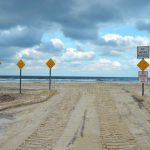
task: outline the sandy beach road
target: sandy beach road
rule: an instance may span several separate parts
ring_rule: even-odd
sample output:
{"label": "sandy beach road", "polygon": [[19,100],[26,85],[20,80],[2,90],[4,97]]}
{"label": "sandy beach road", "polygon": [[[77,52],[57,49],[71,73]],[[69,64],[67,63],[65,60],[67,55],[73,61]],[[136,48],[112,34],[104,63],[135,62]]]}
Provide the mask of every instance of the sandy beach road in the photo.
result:
{"label": "sandy beach road", "polygon": [[89,150],[93,149],[96,150],[100,150],[102,149],[101,144],[99,141],[99,137],[100,133],[99,128],[99,123],[96,111],[96,107],[94,103],[95,101],[95,96],[89,92],[87,92],[87,89],[84,89],[84,95],[82,92],[82,96],[71,115],[70,119],[64,131],[63,135],[62,135],[54,148],[54,150],[85,150],[83,149]]}
{"label": "sandy beach road", "polygon": [[[137,96],[137,91],[136,87],[135,90],[131,90],[127,92],[118,88],[116,88],[114,92],[113,90],[112,96],[113,95],[116,102],[117,109],[118,109],[121,116],[124,121],[125,119],[125,121],[134,137],[135,137],[137,145],[137,149],[140,150],[149,150],[150,148],[150,114],[149,109],[150,109],[149,105],[147,105],[148,103],[150,100],[150,97],[146,96],[147,99],[146,104],[145,101],[145,97]],[[143,99],[143,101],[139,101],[142,99]]]}
{"label": "sandy beach road", "polygon": [[[35,105],[20,105],[20,107],[13,107],[6,110],[0,111],[0,149],[3,150],[15,150],[19,145],[23,145],[20,143],[24,143],[23,141],[30,139],[30,135],[36,130],[38,129],[38,130],[42,128],[43,122],[46,126],[49,122],[53,123],[49,125],[51,131],[57,131],[55,136],[57,136],[57,133],[61,133],[69,116],[69,112],[73,109],[75,104],[77,103],[80,96],[80,92],[72,90],[73,91],[67,90],[65,90],[61,89],[63,90],[57,92],[57,94],[43,102],[34,104]],[[55,130],[56,124],[56,122],[58,126],[58,130]],[[73,93],[74,97],[70,97],[73,96],[69,93]],[[54,142],[55,140],[56,139],[52,136]],[[29,99],[27,100],[33,100],[28,97]],[[51,121],[48,121],[50,117]],[[23,147],[25,146],[21,146],[19,147]],[[62,116],[63,113],[63,118]]]}
{"label": "sandy beach road", "polygon": [[99,137],[100,134],[99,129],[99,123],[96,111],[96,107],[94,103],[95,101],[95,97],[94,95],[89,93],[90,89],[88,86],[88,88],[83,85],[84,86],[74,86],[74,88],[69,88],[68,93],[64,95],[61,103],[57,104],[57,110],[54,111],[49,114],[48,114],[46,118],[36,130],[17,148],[18,150],[37,149],[41,150],[42,149],[47,150],[51,149],[56,150],[70,150],[68,149],[76,150],[76,149],[80,150],[85,149],[90,150],[93,148],[96,150],[102,149],[100,148]]}
{"label": "sandy beach road", "polygon": [[80,92],[77,90],[72,90],[70,91],[69,89],[64,91],[59,92],[60,94],[54,100],[54,104],[56,105],[49,105],[49,108],[50,110],[46,116],[46,117],[34,131],[34,132],[27,137],[19,146],[17,149],[20,150],[35,150],[33,149],[41,150],[52,149],[55,144],[60,137],[66,126],[69,118],[70,118],[70,114],[73,110],[76,104],[80,98]]}
{"label": "sandy beach road", "polygon": [[[43,102],[25,106],[15,107],[0,112],[0,149],[3,150],[53,150],[94,150],[150,150],[150,115],[149,106],[150,98],[148,94],[144,96],[142,102],[139,94],[139,89],[137,85],[128,86],[119,84],[107,84],[103,83],[97,84],[88,84],[74,83],[66,84],[58,84],[54,87],[58,92]],[[5,121],[3,119],[5,115]]]}

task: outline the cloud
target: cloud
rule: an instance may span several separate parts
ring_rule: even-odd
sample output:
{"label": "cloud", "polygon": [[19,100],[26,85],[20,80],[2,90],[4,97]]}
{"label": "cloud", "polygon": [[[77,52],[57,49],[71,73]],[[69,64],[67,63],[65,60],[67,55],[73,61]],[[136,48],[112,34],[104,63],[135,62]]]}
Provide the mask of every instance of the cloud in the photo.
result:
{"label": "cloud", "polygon": [[104,3],[100,2],[98,3],[98,2],[94,4],[89,6],[88,8],[81,13],[81,16],[83,19],[90,20],[92,24],[94,23],[98,23],[103,22],[103,23],[107,22],[116,21],[121,19],[121,17],[118,12],[119,10],[111,4],[110,6],[110,3],[105,4],[107,3],[103,2]]}
{"label": "cloud", "polygon": [[[64,45],[62,41],[60,39],[54,38],[56,39],[51,39],[50,41],[45,43],[41,42],[34,46],[28,47],[30,48],[21,47],[21,45],[13,44],[16,45],[17,45],[17,47],[12,45],[12,46],[7,43],[10,40],[5,41],[8,45],[9,46],[4,45],[3,44],[1,48],[0,46],[0,60],[6,62],[10,62],[15,61],[21,58],[28,60],[37,59],[43,58],[52,57],[56,55],[62,55],[63,49],[64,49]],[[8,31],[3,32],[3,35],[8,35],[4,37],[7,37],[11,36],[12,32]],[[9,38],[12,43],[14,39]],[[25,30],[21,28],[17,30]],[[2,42],[3,39],[0,39],[0,42]],[[19,41],[20,41],[19,37],[17,37]]]}
{"label": "cloud", "polygon": [[104,73],[104,72],[108,72],[107,73],[112,71],[116,71],[124,69],[126,69],[126,66],[121,63],[122,62],[117,61],[113,61],[109,59],[103,58],[101,59],[92,61],[91,63],[87,65],[88,64],[81,64],[74,67],[74,65],[71,65],[74,72],[75,71],[86,71],[86,72],[88,71],[93,72],[97,72],[99,70]]}
{"label": "cloud", "polygon": [[117,45],[118,46],[126,47],[128,46],[130,48],[136,47],[138,45],[148,45],[149,43],[149,39],[147,37],[133,36],[123,36],[116,34],[107,34],[103,36],[103,37],[106,42],[111,41],[115,42]]}
{"label": "cloud", "polygon": [[[149,45],[149,38],[140,36],[119,35],[123,33],[117,28],[127,25],[129,26],[124,28],[136,27],[139,31],[146,31],[150,33],[149,15],[150,11],[150,0],[113,0],[113,3],[108,0],[95,0],[91,1],[83,0],[62,0],[28,0],[24,1],[16,0],[0,0],[0,59],[9,62],[15,62],[17,58],[21,57],[31,63],[37,60],[44,61],[49,57],[53,57],[57,58],[59,64],[64,63],[64,64],[68,63],[77,67],[85,63],[90,63],[91,66],[101,69],[108,68],[116,69],[121,67],[122,63],[119,61],[112,61],[111,58],[119,60],[121,58],[130,57],[128,53],[129,49],[131,56],[134,52],[131,49],[136,49],[136,45]],[[110,33],[100,36],[108,31],[109,32],[116,31],[121,33],[115,34]],[[100,57],[104,57],[108,60],[101,60],[93,61]],[[83,46],[79,48],[75,45],[80,42]],[[110,30],[115,27],[115,30]],[[131,33],[132,35],[138,33]],[[125,31],[122,32],[126,34]]]}
{"label": "cloud", "polygon": [[141,22],[137,22],[136,25],[137,29],[141,31],[146,31],[150,33],[150,22],[139,21]]}
{"label": "cloud", "polygon": [[37,59],[35,60],[42,59],[40,58],[44,55],[42,53],[32,48],[33,49],[29,48],[31,49],[27,48],[25,49],[24,49],[20,51],[16,54],[16,59],[23,59],[30,60],[34,60]]}
{"label": "cloud", "polygon": [[[78,50],[74,48],[65,48],[64,43],[59,39],[51,39],[49,43],[49,45],[52,49],[49,50],[51,51],[44,50],[40,50],[39,47],[28,48],[22,49],[23,50],[17,52],[14,58],[15,58],[16,62],[20,59],[22,59],[26,62],[27,66],[26,65],[27,69],[34,69],[36,68],[37,70],[37,66],[40,68],[45,66],[45,62],[50,58],[54,59],[57,63],[57,67],[61,68],[67,66],[72,67],[70,68],[79,67],[79,69],[82,64],[82,62],[86,61],[93,60],[95,56],[95,52],[91,51],[88,51]],[[46,44],[47,46],[47,43],[42,43],[43,45]],[[52,47],[53,45],[53,49]],[[35,68],[34,67],[35,65]]]}
{"label": "cloud", "polygon": [[64,45],[64,44],[60,39],[56,38],[52,39],[50,41],[53,46],[58,48],[63,49]]}
{"label": "cloud", "polygon": [[18,52],[17,51],[16,57],[17,59],[22,58],[26,59],[27,60],[43,59],[48,58],[46,57],[51,57],[55,56],[62,55],[62,54],[64,47],[64,43],[59,39],[55,38],[53,39],[52,39],[48,42],[44,43],[40,43],[40,44],[35,46],[31,48],[27,48],[23,49]]}
{"label": "cloud", "polygon": [[107,46],[105,45],[110,46],[117,46],[117,43],[113,40],[109,40],[105,39],[105,37],[106,33],[104,36],[98,37],[99,38],[95,41],[93,41],[94,44],[102,46]]}
{"label": "cloud", "polygon": [[1,0],[0,3],[0,15],[1,13],[0,22],[0,27],[3,28],[7,28],[7,29],[18,25],[18,24],[22,26],[27,26],[25,25],[35,26],[39,27],[44,25],[48,22],[51,23],[56,22],[61,19],[59,18],[63,18],[70,12],[72,5],[73,7],[73,1],[71,0],[66,0],[65,3],[61,0],[48,0],[42,1],[44,0],[37,0],[39,1],[34,0],[30,1],[31,0],[22,1],[18,0],[14,0],[8,1],[10,0],[3,1]]}
{"label": "cloud", "polygon": [[36,29],[36,28],[21,26],[15,26],[15,27],[5,30],[0,30],[0,45],[3,47],[8,47],[12,46],[17,47],[30,47],[40,43],[41,38],[42,36],[42,32]]}
{"label": "cloud", "polygon": [[6,62],[9,63],[13,62],[14,61],[14,57],[16,54],[16,53],[20,51],[20,49],[16,47],[6,47],[8,48],[4,47],[0,47],[0,61],[2,61],[6,63]]}
{"label": "cloud", "polygon": [[[117,20],[121,18],[119,15],[118,10],[114,7],[110,7],[110,5],[108,5],[101,3],[95,3],[90,5],[89,6],[87,2],[85,2],[86,8],[82,9],[82,7],[77,8],[73,9],[78,11],[74,11],[68,16],[68,17],[64,19],[65,21],[61,23],[62,27],[62,30],[65,35],[74,39],[83,40],[93,40],[97,39],[98,35],[98,33],[99,23],[114,22],[112,21]],[[71,17],[72,19],[70,19]],[[73,18],[72,17],[73,15]]]}
{"label": "cloud", "polygon": [[[52,26],[50,25],[56,24],[60,26],[60,28],[65,35],[75,39],[83,40],[88,39],[92,39],[97,37],[98,29],[101,28],[101,24],[106,23],[107,24],[122,22],[127,14],[124,13],[124,7],[129,11],[125,11],[125,12],[129,12],[134,15],[134,19],[136,19],[136,13],[135,15],[134,10],[139,8],[143,5],[143,7],[149,5],[149,2],[147,1],[144,2],[139,0],[132,2],[129,0],[124,1],[124,0],[118,1],[120,0],[115,0],[111,4],[109,0],[104,1],[100,0],[100,1],[95,0],[87,3],[87,1],[83,0],[79,0],[75,1],[71,0],[66,0],[65,3],[61,0],[49,0],[51,1],[45,0],[46,1],[40,0],[37,1],[33,0],[27,0],[23,2],[19,0],[15,0],[7,1],[9,0],[1,1],[0,2],[0,14],[2,14],[0,18],[0,29],[8,29],[13,28],[19,25],[22,26],[32,27],[36,27],[39,29],[44,28],[48,30]],[[131,15],[131,16],[133,20],[133,15]],[[142,9],[140,9],[141,13]],[[133,6],[134,3],[134,8]]]}
{"label": "cloud", "polygon": [[110,53],[111,56],[120,56],[122,53],[116,50],[111,50]]}
{"label": "cloud", "polygon": [[139,61],[138,59],[132,59],[128,60],[128,63],[129,65],[137,67],[137,65]]}
{"label": "cloud", "polygon": [[[150,13],[149,8],[150,2],[147,0],[141,1],[143,0],[134,1],[136,0],[115,0],[111,4],[109,0],[102,1],[102,0],[87,1],[85,0],[66,0],[65,3],[61,0],[37,0],[39,1],[34,0],[30,1],[30,0],[23,1],[17,0],[10,0],[12,1],[6,0],[4,1],[0,0],[0,15],[1,13],[0,22],[0,30],[9,30],[18,26],[27,27],[31,28],[30,32],[32,36],[35,35],[31,32],[33,28],[38,34],[38,29],[40,30],[44,28],[45,32],[53,27],[55,28],[59,28],[64,34],[64,35],[73,39],[80,40],[95,40],[98,34],[98,30],[105,26],[103,25],[108,25],[122,23],[127,23],[130,19],[134,23],[137,19],[137,13],[134,12],[138,11],[141,16],[140,18],[146,16],[145,13],[146,9]],[[32,44],[32,40],[23,39],[23,41],[30,45]],[[34,37],[35,40],[39,40],[40,35]],[[31,41],[31,43],[28,42]],[[148,14],[147,17],[148,19]]]}
{"label": "cloud", "polygon": [[79,60],[89,60],[93,58],[94,58],[95,54],[93,51],[79,51],[73,48],[67,48],[65,52],[62,56],[62,60],[65,61],[72,61],[76,60],[74,61]]}
{"label": "cloud", "polygon": [[[123,35],[111,33],[107,33],[105,34],[100,36],[99,39],[93,42],[89,43],[87,43],[87,47],[90,47],[95,52],[97,56],[112,57],[116,57],[116,59],[121,58],[119,57],[127,56],[130,51],[130,55],[133,55],[136,50],[137,46],[141,45],[146,46],[150,44],[149,38],[145,36],[139,36]],[[84,44],[82,43],[80,43],[80,47],[84,47]]]}
{"label": "cloud", "polygon": [[55,39],[51,39],[49,42],[45,42],[41,43],[35,47],[36,50],[49,54],[52,56],[53,55],[61,55],[64,49],[64,44],[60,39],[56,38],[53,38]]}
{"label": "cloud", "polygon": [[122,65],[119,61],[112,61],[108,59],[100,59],[96,65],[98,68],[101,67],[104,69],[110,69],[108,68],[115,69],[119,69],[123,66]]}
{"label": "cloud", "polygon": [[97,27],[93,28],[90,28],[86,27],[86,26],[81,29],[82,28],[77,26],[76,28],[68,27],[64,27],[66,26],[62,27],[62,30],[65,36],[70,37],[73,39],[80,40],[96,40],[98,36],[97,32],[98,28]]}
{"label": "cloud", "polygon": [[128,53],[128,51],[132,51],[132,50],[136,49],[137,46],[141,45],[146,46],[150,44],[149,39],[148,37],[138,36],[124,36],[117,34],[108,34],[110,33],[106,34],[101,37],[99,37],[103,39],[103,44],[100,44],[96,43],[97,48],[96,49],[102,54],[100,55],[107,56],[114,56],[116,57],[124,55]]}

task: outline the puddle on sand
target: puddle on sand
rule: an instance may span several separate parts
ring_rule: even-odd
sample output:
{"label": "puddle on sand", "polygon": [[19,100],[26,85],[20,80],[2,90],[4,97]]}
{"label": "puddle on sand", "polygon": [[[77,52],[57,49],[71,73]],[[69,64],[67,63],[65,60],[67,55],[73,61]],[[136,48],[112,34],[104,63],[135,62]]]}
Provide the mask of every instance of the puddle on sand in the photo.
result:
{"label": "puddle on sand", "polygon": [[15,116],[14,118],[13,114],[1,113],[0,114],[0,130],[3,129],[8,126],[13,122],[14,122]]}
{"label": "puddle on sand", "polygon": [[13,114],[0,113],[0,119],[4,119],[13,120],[14,118]]}

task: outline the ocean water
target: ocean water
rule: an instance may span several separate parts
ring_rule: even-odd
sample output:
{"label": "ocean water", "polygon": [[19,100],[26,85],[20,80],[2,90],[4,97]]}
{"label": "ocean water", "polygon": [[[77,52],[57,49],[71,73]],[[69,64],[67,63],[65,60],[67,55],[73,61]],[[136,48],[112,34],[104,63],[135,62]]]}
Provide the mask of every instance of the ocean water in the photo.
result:
{"label": "ocean water", "polygon": [[[139,83],[138,78],[136,77],[83,77],[83,76],[81,77],[77,76],[79,77],[67,76],[52,76],[52,82],[59,83],[71,83],[75,82],[88,83],[100,83],[98,82],[105,83],[117,83],[134,84]],[[27,83],[47,83],[49,79],[49,77],[47,76],[23,76],[22,78],[22,82]],[[0,83],[18,83],[19,81],[19,76],[0,76]],[[150,79],[149,80],[150,82]]]}

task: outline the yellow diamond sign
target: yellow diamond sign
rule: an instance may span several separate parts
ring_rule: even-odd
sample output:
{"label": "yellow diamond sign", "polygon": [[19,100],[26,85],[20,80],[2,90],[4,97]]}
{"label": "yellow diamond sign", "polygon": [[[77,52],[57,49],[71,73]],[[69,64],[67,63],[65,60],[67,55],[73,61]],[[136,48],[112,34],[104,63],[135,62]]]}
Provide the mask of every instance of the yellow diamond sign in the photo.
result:
{"label": "yellow diamond sign", "polygon": [[136,65],[143,71],[149,66],[148,62],[147,62],[143,59]]}
{"label": "yellow diamond sign", "polygon": [[17,64],[17,65],[21,70],[25,65],[25,64],[23,60],[19,60]]}
{"label": "yellow diamond sign", "polygon": [[48,64],[46,65],[50,68],[54,67],[55,63],[52,59],[49,59],[46,64]]}

